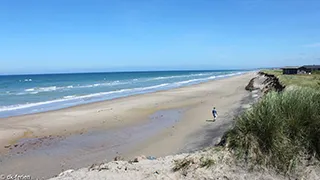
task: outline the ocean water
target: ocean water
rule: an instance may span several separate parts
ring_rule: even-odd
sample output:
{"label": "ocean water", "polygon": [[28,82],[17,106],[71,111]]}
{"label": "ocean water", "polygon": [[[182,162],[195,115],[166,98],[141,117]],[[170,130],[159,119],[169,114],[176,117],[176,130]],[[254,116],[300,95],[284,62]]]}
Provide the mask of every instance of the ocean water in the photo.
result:
{"label": "ocean water", "polygon": [[200,83],[220,78],[237,75],[245,72],[243,71],[230,71],[226,70],[224,71],[169,71],[147,72],[134,72],[90,73],[66,74],[27,75],[18,75],[0,76],[0,117],[6,117],[54,110],[82,104],[106,100],[133,95],[147,93],[181,87]]}

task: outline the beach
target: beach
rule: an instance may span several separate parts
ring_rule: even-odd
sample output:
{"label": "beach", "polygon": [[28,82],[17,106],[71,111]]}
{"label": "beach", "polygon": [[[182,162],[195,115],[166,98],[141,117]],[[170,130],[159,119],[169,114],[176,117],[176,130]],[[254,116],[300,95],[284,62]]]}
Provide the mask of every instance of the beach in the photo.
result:
{"label": "beach", "polygon": [[[0,158],[1,162],[0,174],[27,174],[35,178],[47,178],[52,177],[67,169],[76,169],[104,161],[110,161],[116,156],[121,156],[125,159],[129,159],[141,154],[159,157],[171,154],[193,151],[217,143],[225,130],[232,126],[233,116],[249,102],[249,94],[244,88],[257,73],[250,72],[241,75],[225,78],[190,86],[121,98],[77,106],[63,109],[40,113],[0,119],[0,145],[2,154]],[[218,109],[218,119],[213,123],[211,111],[214,106]]]}

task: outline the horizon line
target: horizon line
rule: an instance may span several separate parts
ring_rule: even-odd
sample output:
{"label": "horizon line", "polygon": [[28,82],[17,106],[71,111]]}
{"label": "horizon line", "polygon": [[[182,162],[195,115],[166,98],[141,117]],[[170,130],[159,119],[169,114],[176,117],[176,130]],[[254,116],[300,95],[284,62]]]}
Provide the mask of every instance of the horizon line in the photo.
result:
{"label": "horizon line", "polygon": [[74,72],[61,72],[43,73],[19,73],[9,74],[11,73],[5,74],[0,74],[0,76],[11,76],[30,75],[47,75],[74,74],[91,74],[98,73],[96,74],[103,73],[122,73],[149,72],[164,72],[169,71],[173,72],[182,71],[241,71],[250,70],[265,69],[274,68],[272,67],[267,67],[263,68],[240,68],[222,69],[190,69],[180,70],[176,69],[164,70],[136,70],[110,71],[92,71]]}

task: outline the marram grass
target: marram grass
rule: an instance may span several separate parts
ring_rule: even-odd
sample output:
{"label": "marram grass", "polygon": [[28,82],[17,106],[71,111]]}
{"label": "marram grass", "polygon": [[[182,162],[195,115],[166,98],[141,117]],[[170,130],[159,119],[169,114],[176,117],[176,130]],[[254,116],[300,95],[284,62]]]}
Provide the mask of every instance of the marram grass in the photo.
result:
{"label": "marram grass", "polygon": [[263,165],[269,167],[273,167],[282,172],[287,172],[291,170],[299,163],[303,160],[311,158],[315,158],[320,159],[320,91],[316,89],[296,87],[288,88],[282,93],[271,92],[264,96],[262,100],[256,104],[249,110],[237,117],[234,128],[227,132],[228,147],[232,149],[238,158],[244,158],[251,163]]}

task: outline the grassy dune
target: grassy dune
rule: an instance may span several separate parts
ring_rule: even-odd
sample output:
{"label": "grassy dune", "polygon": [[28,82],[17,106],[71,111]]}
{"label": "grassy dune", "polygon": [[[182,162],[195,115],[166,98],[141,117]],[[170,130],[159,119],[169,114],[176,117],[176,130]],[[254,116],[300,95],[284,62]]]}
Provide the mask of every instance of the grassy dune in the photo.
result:
{"label": "grassy dune", "polygon": [[293,85],[297,86],[306,87],[316,88],[320,88],[320,72],[315,72],[310,75],[306,74],[287,75],[282,74],[282,71],[280,70],[264,70],[263,72],[267,73],[268,74],[272,74],[278,77],[281,83],[287,86]]}
{"label": "grassy dune", "polygon": [[[261,101],[256,104],[249,110],[237,117],[234,128],[227,132],[228,147],[232,149],[235,154],[238,158],[250,163],[271,167],[281,172],[287,172],[293,170],[298,165],[308,160],[315,159],[320,160],[320,88],[320,75],[283,75],[277,71],[265,73],[274,74],[281,79],[279,80],[287,86],[286,90],[280,93],[274,92],[269,93],[263,97]],[[295,88],[287,88],[291,85],[295,85]]]}

